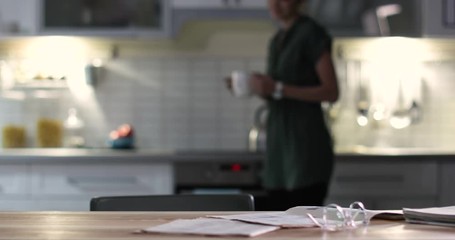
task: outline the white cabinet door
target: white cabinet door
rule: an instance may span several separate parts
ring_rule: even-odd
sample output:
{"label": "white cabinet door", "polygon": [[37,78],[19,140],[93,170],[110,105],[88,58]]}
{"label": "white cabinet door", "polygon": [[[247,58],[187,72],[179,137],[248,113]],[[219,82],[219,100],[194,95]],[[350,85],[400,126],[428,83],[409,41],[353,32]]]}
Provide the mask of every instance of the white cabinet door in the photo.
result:
{"label": "white cabinet door", "polygon": [[32,35],[36,34],[38,27],[38,12],[39,0],[2,0],[0,3],[0,35],[4,36],[27,35]]}
{"label": "white cabinet door", "polygon": [[442,37],[451,37],[455,36],[455,0],[423,0],[423,34],[427,36]]}
{"label": "white cabinet door", "polygon": [[39,198],[48,198],[48,196],[54,196],[58,198],[67,197],[73,199],[109,195],[168,194],[172,193],[173,189],[173,183],[172,168],[170,164],[166,163],[158,164],[87,164],[41,165],[33,166],[32,175],[33,196]]}
{"label": "white cabinet door", "polygon": [[30,192],[30,188],[28,178],[28,170],[27,165],[9,165],[5,164],[0,167],[0,195],[3,199],[13,197],[17,197],[18,195],[23,196],[27,196]]}

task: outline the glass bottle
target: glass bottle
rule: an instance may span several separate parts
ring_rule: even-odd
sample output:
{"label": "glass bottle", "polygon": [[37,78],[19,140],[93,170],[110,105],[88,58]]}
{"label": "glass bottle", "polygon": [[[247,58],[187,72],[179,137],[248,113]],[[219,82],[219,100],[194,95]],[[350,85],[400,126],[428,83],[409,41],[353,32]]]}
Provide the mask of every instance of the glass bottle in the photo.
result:
{"label": "glass bottle", "polygon": [[78,115],[78,111],[74,108],[70,108],[68,111],[68,116],[64,122],[65,133],[64,146],[66,147],[75,148],[84,147],[85,145],[85,139],[83,135],[84,126],[85,126],[84,122]]}

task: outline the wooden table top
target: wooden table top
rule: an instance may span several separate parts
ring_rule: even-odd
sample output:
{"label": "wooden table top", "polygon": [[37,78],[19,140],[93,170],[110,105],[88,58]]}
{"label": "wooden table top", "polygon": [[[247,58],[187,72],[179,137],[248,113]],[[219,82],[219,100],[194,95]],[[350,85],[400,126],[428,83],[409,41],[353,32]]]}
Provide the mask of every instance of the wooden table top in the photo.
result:
{"label": "wooden table top", "polygon": [[[176,235],[142,234],[132,233],[136,230],[168,222],[175,219],[186,219],[204,216],[215,212],[200,212],[0,212],[0,239],[16,240],[25,239],[29,240],[38,239],[56,239],[60,240],[75,239],[81,240],[86,239],[96,240],[101,239],[123,239],[127,240],[146,239],[216,239],[216,237],[207,237],[191,235]],[[257,236],[251,239],[273,239],[288,240],[297,239],[301,240],[360,239],[372,240],[383,239],[391,240],[398,239],[428,240],[455,239],[455,228],[424,225],[408,224],[403,221],[394,221],[374,220],[368,227],[349,231],[331,232],[324,232],[317,228],[283,229]],[[223,240],[234,239],[239,239],[243,237],[222,237]],[[215,214],[231,214],[235,212],[218,212]]]}

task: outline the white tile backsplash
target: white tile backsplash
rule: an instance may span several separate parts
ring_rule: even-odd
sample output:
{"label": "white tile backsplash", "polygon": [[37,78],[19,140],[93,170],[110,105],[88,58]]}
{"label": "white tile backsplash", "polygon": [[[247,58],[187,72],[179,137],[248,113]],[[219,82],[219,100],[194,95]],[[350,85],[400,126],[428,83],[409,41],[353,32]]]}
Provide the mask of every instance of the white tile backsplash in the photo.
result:
{"label": "white tile backsplash", "polygon": [[184,57],[180,59],[176,58],[139,59],[116,60],[110,63],[108,77],[96,90],[96,95],[105,118],[105,122],[90,123],[90,125],[107,125],[112,129],[124,122],[132,123],[135,127],[138,147],[185,149],[246,149],[246,138],[248,130],[251,125],[250,109],[257,105],[257,100],[249,99],[235,99],[227,90],[223,79],[229,72],[235,69],[248,69],[248,64],[259,65],[260,60],[247,61],[242,59],[200,58],[196,59]]}
{"label": "white tile backsplash", "polygon": [[[258,106],[265,103],[258,97],[244,98],[236,98],[226,89],[224,78],[234,70],[242,70],[264,72],[266,63],[263,56],[253,57],[243,57],[191,56],[174,54],[170,56],[131,57],[115,59],[106,63],[106,78],[100,80],[94,90],[94,96],[78,99],[67,92],[59,99],[46,100],[30,98],[24,101],[17,101],[4,98],[0,98],[0,108],[3,114],[0,118],[1,126],[13,123],[26,125],[30,141],[30,146],[34,146],[35,123],[38,118],[45,116],[64,120],[68,107],[77,107],[86,123],[86,136],[88,145],[94,147],[105,147],[109,132],[123,123],[131,123],[135,127],[137,146],[141,148],[162,148],[188,150],[194,149],[201,150],[247,150],[248,130],[253,126],[254,113]],[[357,96],[356,81],[347,77],[348,71],[346,62],[336,61],[342,97],[337,104],[340,109],[338,117],[333,125],[332,130],[337,145],[343,146],[356,145],[395,146],[455,146],[455,98],[453,94],[455,87],[455,62],[428,63],[424,64],[424,80],[422,86],[422,122],[402,130],[392,129],[386,121],[361,127],[356,124],[357,113],[354,107]]]}

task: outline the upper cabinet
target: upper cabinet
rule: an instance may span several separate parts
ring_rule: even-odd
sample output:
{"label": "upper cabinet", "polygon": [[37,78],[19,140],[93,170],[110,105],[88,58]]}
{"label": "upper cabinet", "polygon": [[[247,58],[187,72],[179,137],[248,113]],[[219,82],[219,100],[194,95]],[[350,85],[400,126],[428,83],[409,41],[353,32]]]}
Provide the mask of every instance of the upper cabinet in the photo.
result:
{"label": "upper cabinet", "polygon": [[337,36],[383,36],[440,37],[455,36],[455,16],[455,0],[371,0],[367,1],[363,0],[339,0],[335,1],[325,0],[307,0],[306,10],[309,15],[328,28],[332,35]]}
{"label": "upper cabinet", "polygon": [[171,31],[170,16],[171,8],[169,0],[55,0],[2,0],[0,3],[0,36],[49,35],[105,36],[110,36],[133,37],[140,36],[167,37]]}
{"label": "upper cabinet", "polygon": [[249,8],[266,9],[267,5],[267,0],[173,0],[173,7],[182,9],[195,9],[200,8],[198,9],[219,8]]}
{"label": "upper cabinet", "polygon": [[[135,37],[139,36],[154,37],[171,37],[177,35],[183,24],[192,20],[251,20],[272,21],[267,8],[267,0],[0,0],[0,36],[47,35],[111,36]],[[431,37],[453,37],[455,33],[455,0],[324,0],[306,0],[305,8],[308,14],[326,27],[333,36],[394,36]]]}
{"label": "upper cabinet", "polygon": [[422,7],[424,10],[423,18],[424,20],[422,28],[423,30],[423,35],[427,36],[442,37],[455,37],[455,0],[421,0],[424,1]]}
{"label": "upper cabinet", "polygon": [[173,34],[178,34],[183,24],[193,20],[252,20],[271,21],[271,19],[267,7],[267,0],[171,0],[172,4],[172,10],[173,20],[172,24]]}
{"label": "upper cabinet", "polygon": [[78,35],[101,36],[165,36],[169,33],[170,19],[170,8],[168,0],[63,0],[38,0],[41,2],[39,6],[39,31],[40,35]]}
{"label": "upper cabinet", "polygon": [[313,18],[319,23],[326,27],[333,36],[362,36],[364,33],[362,22],[362,16],[367,10],[374,7],[373,0],[366,1],[364,0],[338,0],[334,1],[328,0],[308,0],[305,9],[306,13]]}
{"label": "upper cabinet", "polygon": [[0,3],[0,36],[21,36],[36,35],[38,31],[38,11],[37,11],[40,1],[41,0],[2,0]]}

